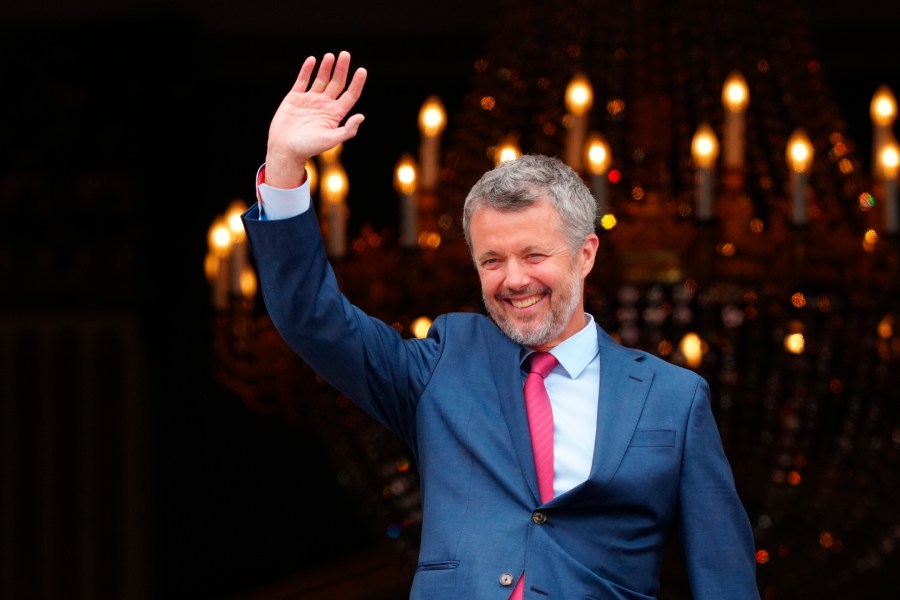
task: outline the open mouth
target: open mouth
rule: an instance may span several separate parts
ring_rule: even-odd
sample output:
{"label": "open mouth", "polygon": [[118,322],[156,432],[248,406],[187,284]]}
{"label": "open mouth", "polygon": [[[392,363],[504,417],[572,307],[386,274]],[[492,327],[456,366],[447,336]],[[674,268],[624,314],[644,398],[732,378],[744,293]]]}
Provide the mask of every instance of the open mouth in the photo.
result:
{"label": "open mouth", "polygon": [[544,298],[545,294],[539,294],[521,298],[511,298],[507,299],[510,304],[514,307],[520,309],[527,308],[535,304]]}

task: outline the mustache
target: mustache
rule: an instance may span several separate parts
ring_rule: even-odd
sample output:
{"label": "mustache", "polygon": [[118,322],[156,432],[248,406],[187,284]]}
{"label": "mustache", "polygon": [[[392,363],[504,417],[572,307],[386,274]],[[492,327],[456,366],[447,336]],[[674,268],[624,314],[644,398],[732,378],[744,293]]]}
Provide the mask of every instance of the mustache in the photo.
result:
{"label": "mustache", "polygon": [[502,291],[495,294],[495,298],[499,300],[507,300],[514,297],[530,296],[535,295],[550,294],[550,289],[544,286],[536,287],[538,286],[532,286],[519,289]]}

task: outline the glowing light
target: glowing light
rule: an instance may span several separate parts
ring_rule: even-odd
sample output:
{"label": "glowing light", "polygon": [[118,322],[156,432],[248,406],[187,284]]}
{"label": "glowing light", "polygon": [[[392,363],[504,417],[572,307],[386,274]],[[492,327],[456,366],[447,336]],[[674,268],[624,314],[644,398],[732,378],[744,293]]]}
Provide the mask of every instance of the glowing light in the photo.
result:
{"label": "glowing light", "polygon": [[788,474],[787,481],[790,485],[795,486],[800,485],[802,478],[799,472],[794,470]]}
{"label": "glowing light", "polygon": [[425,338],[432,323],[430,318],[422,316],[413,321],[410,327],[412,333],[416,338],[421,339]]}
{"label": "glowing light", "polygon": [[395,169],[394,186],[399,193],[406,195],[412,194],[416,191],[417,170],[417,166],[411,154],[405,153],[398,162]]}
{"label": "glowing light", "polygon": [[749,227],[752,232],[758,234],[763,232],[765,228],[764,222],[758,218],[753,218],[750,222]]}
{"label": "glowing light", "polygon": [[616,217],[612,213],[608,213],[601,216],[600,223],[601,227],[605,230],[609,230],[615,227],[617,223]]}
{"label": "glowing light", "polygon": [[791,333],[785,336],[784,341],[784,346],[787,351],[793,354],[797,354],[798,355],[803,353],[805,349],[805,339],[803,334],[798,332],[799,333]]}
{"label": "glowing light", "polygon": [[513,136],[511,136],[495,148],[494,157],[495,166],[507,161],[517,159],[521,154],[521,150],[520,150],[517,142]]}
{"label": "glowing light", "polygon": [[210,251],[217,257],[221,257],[226,255],[230,249],[232,242],[232,236],[231,231],[225,218],[221,215],[215,219],[208,232],[208,243]]}
{"label": "glowing light", "polygon": [[736,248],[734,244],[729,242],[730,243],[723,243],[719,249],[720,254],[725,257],[730,257],[734,256],[736,252]]}
{"label": "glowing light", "polygon": [[877,231],[873,229],[868,229],[864,234],[864,238],[865,242],[873,244],[878,242],[879,237]]}
{"label": "glowing light", "polygon": [[406,458],[401,458],[396,461],[395,465],[397,472],[407,472],[410,467],[410,461]]}
{"label": "glowing light", "polygon": [[310,194],[313,195],[316,193],[318,184],[318,171],[314,160],[308,159],[305,163],[305,168],[309,185]]}
{"label": "glowing light", "polygon": [[813,157],[813,146],[805,132],[801,129],[796,129],[791,135],[788,140],[787,147],[787,160],[790,167],[795,173],[806,173],[809,169],[812,163]]}
{"label": "glowing light", "polygon": [[424,231],[419,234],[418,241],[418,245],[423,248],[435,249],[439,247],[442,241],[442,239],[439,233],[434,231]]}
{"label": "glowing light", "polygon": [[794,307],[801,308],[805,306],[807,302],[805,296],[802,292],[795,292],[791,297],[791,303]]}
{"label": "glowing light", "polygon": [[679,350],[685,358],[687,365],[691,368],[696,368],[700,366],[705,349],[705,345],[701,338],[696,333],[688,332],[682,339],[679,344]]}
{"label": "glowing light", "polygon": [[876,91],[872,98],[870,105],[870,116],[873,123],[879,126],[890,126],[894,121],[897,114],[897,102],[890,88],[885,85],[881,85]]}
{"label": "glowing light", "polygon": [[566,89],[565,96],[565,104],[569,113],[575,116],[584,116],[590,109],[593,102],[593,91],[590,83],[587,77],[582,73],[576,73],[570,81]]}
{"label": "glowing light", "polygon": [[239,278],[239,286],[242,296],[249,299],[255,297],[258,289],[258,284],[256,275],[252,267],[246,266],[242,269]]}
{"label": "glowing light", "polygon": [[900,167],[900,148],[894,140],[889,140],[881,151],[879,158],[883,171],[885,177],[891,179],[896,179],[898,175],[898,167]]}
{"label": "glowing light", "polygon": [[446,124],[446,113],[443,105],[440,99],[433,95],[428,97],[421,107],[419,114],[419,129],[422,134],[429,137],[440,135],[443,131]]}
{"label": "glowing light", "polygon": [[324,174],[324,184],[321,193],[323,201],[330,204],[340,204],[344,202],[347,193],[348,185],[348,181],[346,173],[343,168],[337,163],[328,165]]}
{"label": "glowing light", "polygon": [[740,72],[736,71],[732,71],[728,76],[723,86],[722,95],[723,104],[728,111],[735,112],[739,112],[745,110],[749,102],[749,90],[746,81]]}
{"label": "glowing light", "polygon": [[645,195],[645,190],[639,185],[637,185],[632,188],[631,193],[631,198],[636,201],[639,201],[643,199]]}
{"label": "glowing light", "polygon": [[485,96],[481,98],[480,104],[481,108],[489,111],[494,109],[496,104],[495,98],[491,96]]}
{"label": "glowing light", "polygon": [[894,336],[894,326],[895,320],[892,314],[887,314],[879,322],[877,326],[877,332],[880,337],[886,340]]}
{"label": "glowing light", "polygon": [[615,116],[621,113],[625,109],[626,105],[625,101],[617,98],[612,100],[608,102],[606,107],[607,111],[610,115]]}
{"label": "glowing light", "polygon": [[692,140],[691,151],[694,162],[699,168],[709,168],[714,165],[719,152],[718,142],[711,126],[707,123],[703,123],[698,127]]}
{"label": "glowing light", "polygon": [[621,180],[622,176],[621,172],[617,169],[611,169],[608,175],[608,178],[611,183],[617,183]]}
{"label": "glowing light", "polygon": [[589,172],[595,175],[600,175],[606,173],[611,163],[611,154],[609,145],[607,141],[601,134],[594,132],[589,136],[587,146],[587,164]]}
{"label": "glowing light", "polygon": [[827,531],[823,531],[819,537],[819,543],[821,547],[826,549],[831,548],[834,544],[834,539],[832,533]]}
{"label": "glowing light", "polygon": [[761,549],[756,552],[756,562],[759,564],[764,564],[770,561],[770,557],[769,553],[766,549]]}

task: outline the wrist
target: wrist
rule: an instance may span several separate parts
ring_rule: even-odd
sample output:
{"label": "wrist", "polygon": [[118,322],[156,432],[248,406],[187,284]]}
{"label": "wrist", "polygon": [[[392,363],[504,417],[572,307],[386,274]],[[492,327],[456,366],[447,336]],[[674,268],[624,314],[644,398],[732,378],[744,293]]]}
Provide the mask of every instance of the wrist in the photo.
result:
{"label": "wrist", "polygon": [[264,182],[271,187],[282,189],[293,189],[302,185],[306,181],[305,160],[290,159],[281,154],[276,151],[269,149],[266,156]]}

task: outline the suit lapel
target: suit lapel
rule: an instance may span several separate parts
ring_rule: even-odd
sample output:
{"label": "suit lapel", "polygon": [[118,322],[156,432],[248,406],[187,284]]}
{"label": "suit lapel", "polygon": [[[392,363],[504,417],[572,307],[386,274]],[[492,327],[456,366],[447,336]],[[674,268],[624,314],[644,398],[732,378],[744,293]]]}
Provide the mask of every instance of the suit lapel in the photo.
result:
{"label": "suit lapel", "polygon": [[490,353],[492,371],[495,375],[494,382],[501,409],[509,432],[520,469],[536,501],[540,498],[533,458],[524,399],[523,380],[519,363],[521,347],[501,333],[498,341]]}
{"label": "suit lapel", "polygon": [[600,364],[601,372],[594,456],[589,480],[602,487],[611,480],[625,454],[636,427],[652,382],[653,372],[638,361],[641,354],[618,345],[601,330],[600,335]]}

